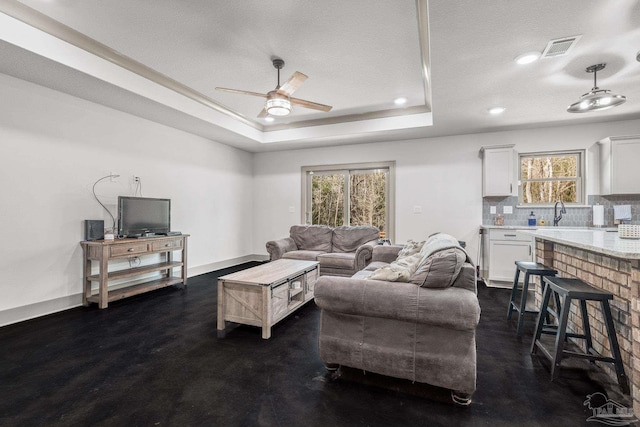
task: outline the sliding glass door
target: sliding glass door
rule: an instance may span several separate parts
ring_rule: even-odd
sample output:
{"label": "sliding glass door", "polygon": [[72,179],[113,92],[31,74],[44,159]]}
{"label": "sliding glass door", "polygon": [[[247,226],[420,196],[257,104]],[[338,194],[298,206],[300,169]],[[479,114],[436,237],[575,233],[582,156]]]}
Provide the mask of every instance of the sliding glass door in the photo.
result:
{"label": "sliding glass door", "polygon": [[318,224],[334,226],[347,225],[372,225],[389,234],[389,200],[392,192],[390,186],[391,180],[392,162],[382,164],[350,165],[343,165],[350,167],[342,169],[334,166],[303,167],[304,184],[305,222],[309,224]]}
{"label": "sliding glass door", "polygon": [[323,171],[310,173],[309,178],[311,182],[311,192],[310,209],[308,209],[311,218],[306,223],[336,226],[345,224],[345,195],[348,194],[346,174],[344,172],[340,173]]}

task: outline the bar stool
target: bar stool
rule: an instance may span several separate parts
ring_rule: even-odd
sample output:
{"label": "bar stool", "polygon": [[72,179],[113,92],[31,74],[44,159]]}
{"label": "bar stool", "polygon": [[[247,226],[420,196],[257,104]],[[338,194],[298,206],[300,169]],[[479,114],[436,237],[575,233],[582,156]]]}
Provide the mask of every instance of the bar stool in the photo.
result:
{"label": "bar stool", "polygon": [[[508,309],[507,320],[511,320],[513,310],[518,312],[518,317],[517,336],[521,336],[525,313],[538,314],[538,310],[527,310],[526,307],[530,276],[532,275],[540,277],[541,285],[543,277],[548,276],[555,276],[558,272],[542,264],[535,262],[516,261],[515,263],[516,267],[515,276]],[[517,292],[519,276],[521,271],[525,273],[524,282],[521,297],[520,306],[518,306],[515,300]]]}
{"label": "bar stool", "polygon": [[[559,370],[561,362],[564,358],[575,357],[587,359],[591,362],[602,361],[614,364],[617,378],[623,392],[629,395],[629,385],[624,369],[610,308],[609,301],[614,298],[612,294],[593,287],[579,279],[552,277],[544,277],[545,286],[543,295],[543,299],[537,321],[536,332],[532,340],[531,353],[535,354],[539,348],[551,362],[551,381],[555,380],[559,375]],[[593,348],[586,301],[599,301],[601,306],[610,346],[613,357],[607,357],[600,354]],[[579,303],[583,326],[584,334],[579,334],[567,332],[568,317],[572,299]],[[565,350],[565,343],[568,337],[586,340],[586,353]],[[552,293],[563,297],[564,301],[558,315],[547,308]],[[540,338],[543,333],[556,335],[555,346],[553,353],[546,349],[540,342]],[[550,312],[558,319],[558,326],[547,324],[545,320]]]}

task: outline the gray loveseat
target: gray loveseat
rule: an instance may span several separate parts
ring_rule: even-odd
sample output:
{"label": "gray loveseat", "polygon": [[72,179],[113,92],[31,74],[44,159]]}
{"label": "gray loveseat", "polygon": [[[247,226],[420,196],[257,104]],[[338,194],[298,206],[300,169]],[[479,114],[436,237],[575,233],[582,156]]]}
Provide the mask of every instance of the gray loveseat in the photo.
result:
{"label": "gray loveseat", "polygon": [[[451,236],[440,234],[430,238],[417,253],[408,255],[396,263],[396,258],[403,248],[399,246],[378,246],[374,250],[371,264],[351,277],[321,277],[315,284],[315,302],[321,309],[321,321],[319,333],[319,354],[329,370],[336,369],[340,365],[451,389],[455,403],[468,404],[476,386],[476,352],[475,331],[479,321],[480,309],[477,297],[475,267],[467,254]],[[376,276],[393,276],[409,282],[395,282],[370,278]],[[408,272],[397,273],[406,268]]]}
{"label": "gray loveseat", "polygon": [[377,244],[379,236],[379,229],[371,226],[347,226],[331,227],[323,225],[295,225],[290,228],[290,237],[267,242],[266,247],[272,261],[283,258],[319,261],[321,275],[351,276],[368,265],[372,258],[373,249]]}

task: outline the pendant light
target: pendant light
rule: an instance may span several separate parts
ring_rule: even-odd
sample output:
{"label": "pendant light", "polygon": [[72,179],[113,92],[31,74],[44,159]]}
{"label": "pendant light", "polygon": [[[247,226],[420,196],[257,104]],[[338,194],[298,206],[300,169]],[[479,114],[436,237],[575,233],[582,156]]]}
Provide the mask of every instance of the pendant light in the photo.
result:
{"label": "pendant light", "polygon": [[603,64],[597,64],[587,67],[585,71],[594,74],[594,86],[591,91],[582,95],[578,101],[570,105],[567,109],[568,112],[573,113],[581,113],[593,111],[598,111],[608,109],[622,104],[627,101],[625,96],[612,94],[610,90],[599,89],[597,85],[597,72],[605,68],[606,64],[602,63]]}

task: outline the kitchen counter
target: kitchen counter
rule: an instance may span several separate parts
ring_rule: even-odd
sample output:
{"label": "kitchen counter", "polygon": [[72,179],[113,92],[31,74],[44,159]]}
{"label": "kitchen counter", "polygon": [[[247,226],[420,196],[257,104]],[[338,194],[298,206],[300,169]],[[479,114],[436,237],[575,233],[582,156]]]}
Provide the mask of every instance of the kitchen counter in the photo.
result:
{"label": "kitchen counter", "polygon": [[[536,261],[556,269],[559,277],[578,278],[597,289],[610,293],[613,297],[610,303],[616,332],[620,346],[625,372],[629,379],[633,390],[633,411],[640,414],[640,393],[634,392],[640,389],[640,321],[640,244],[640,240],[624,239],[619,237],[618,232],[584,228],[578,229],[555,227],[545,227],[534,230],[518,230],[519,234],[535,237]],[[602,332],[606,329],[602,317],[590,308],[589,318],[593,339],[593,349],[602,354],[610,354],[608,340]],[[576,331],[581,330],[582,324],[579,307],[573,306],[569,318],[569,329]],[[617,383],[616,373],[608,363],[600,365],[614,383]],[[541,287],[537,286],[535,292],[535,306],[539,307],[542,300]]]}
{"label": "kitchen counter", "polygon": [[514,230],[529,229],[529,228],[533,230],[537,229],[537,227],[529,227],[526,225],[518,226],[506,225],[502,226],[494,225],[481,225],[480,227],[483,229],[497,229]]}
{"label": "kitchen counter", "polygon": [[530,235],[536,238],[558,243],[565,244],[578,248],[587,250],[619,258],[634,260],[640,260],[640,240],[628,239],[620,238],[617,232],[603,230],[583,228],[568,228],[542,227],[538,229],[525,230],[519,229],[522,233]]}
{"label": "kitchen counter", "polygon": [[593,227],[577,226],[573,227],[569,226],[565,227],[566,226],[553,227],[555,226],[538,226],[518,225],[520,226],[512,225],[505,225],[501,226],[495,225],[481,225],[480,227],[483,229],[496,229],[519,230],[527,230],[531,231],[540,230],[583,230],[606,231],[617,231],[617,227]]}

